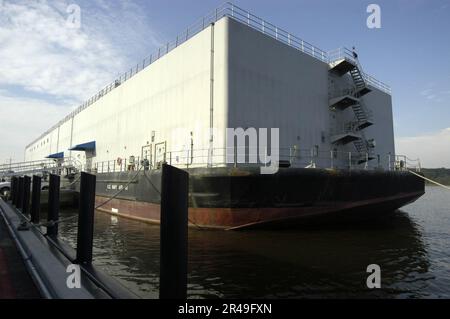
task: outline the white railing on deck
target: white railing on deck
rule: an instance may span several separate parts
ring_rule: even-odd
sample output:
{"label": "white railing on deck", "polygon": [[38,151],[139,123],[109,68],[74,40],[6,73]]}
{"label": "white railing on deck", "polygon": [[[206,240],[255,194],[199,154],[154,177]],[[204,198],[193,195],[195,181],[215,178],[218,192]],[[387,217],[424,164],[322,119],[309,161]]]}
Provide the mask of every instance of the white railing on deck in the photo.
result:
{"label": "white railing on deck", "polygon": [[[212,12],[199,20],[177,36],[175,40],[169,42],[147,57],[141,62],[132,67],[126,72],[86,101],[62,120],[52,127],[31,143],[27,145],[27,149],[39,140],[95,102],[153,63],[209,26],[224,17],[228,17],[240,22],[287,45],[326,63],[336,61],[336,53],[347,53],[348,49],[342,48],[333,51],[327,52],[276,26],[231,3],[227,2],[217,8]],[[364,73],[365,80],[371,85],[390,94],[391,92],[390,87],[385,84]]]}
{"label": "white railing on deck", "polygon": [[[279,151],[279,159],[280,165],[287,164],[291,167],[304,168],[343,169],[383,169],[391,171],[395,171],[409,169],[420,171],[420,162],[414,162],[401,155],[382,154],[373,158],[370,162],[371,166],[368,161],[370,154],[366,153],[347,152],[332,150],[320,150],[316,148],[306,149],[300,149],[296,147],[282,148]],[[233,149],[228,149],[229,154],[234,156],[228,164],[226,158],[227,152],[227,148],[215,148],[213,151],[213,156],[211,160],[207,149],[201,149],[174,151],[169,151],[163,154],[158,162],[149,157],[149,169],[159,168],[162,162],[181,168],[218,167],[232,166],[237,167],[250,167],[254,166],[259,167],[264,165],[259,159],[259,154],[257,150],[242,149],[246,159],[244,163],[240,163],[238,159],[237,148]],[[98,173],[106,173],[132,171],[143,169],[143,165],[142,158],[138,157],[133,158],[132,162],[126,159],[102,161],[94,163],[93,167],[93,172]],[[258,163],[249,163],[249,159],[252,154],[258,159]]]}

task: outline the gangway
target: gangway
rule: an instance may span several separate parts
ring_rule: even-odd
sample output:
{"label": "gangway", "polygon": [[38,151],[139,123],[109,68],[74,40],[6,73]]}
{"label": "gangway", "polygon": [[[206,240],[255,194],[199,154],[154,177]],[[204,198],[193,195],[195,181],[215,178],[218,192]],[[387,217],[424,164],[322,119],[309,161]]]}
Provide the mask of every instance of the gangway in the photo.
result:
{"label": "gangway", "polygon": [[24,175],[41,174],[60,174],[65,170],[70,170],[76,172],[81,171],[81,164],[73,158],[63,158],[59,159],[50,159],[31,161],[20,162],[5,164],[0,165],[0,178],[8,178],[12,176]]}

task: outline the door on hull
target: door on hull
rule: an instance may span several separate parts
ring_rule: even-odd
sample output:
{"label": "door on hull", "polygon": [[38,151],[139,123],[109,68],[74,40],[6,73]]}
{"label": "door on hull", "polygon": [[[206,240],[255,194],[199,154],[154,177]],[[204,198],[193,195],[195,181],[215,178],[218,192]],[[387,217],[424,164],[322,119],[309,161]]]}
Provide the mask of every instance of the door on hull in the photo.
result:
{"label": "door on hull", "polygon": [[154,161],[155,168],[159,168],[163,165],[162,164],[166,162],[166,142],[163,142],[155,144],[155,148]]}
{"label": "door on hull", "polygon": [[142,161],[141,163],[144,167],[149,168],[152,164],[152,144],[147,144],[149,145],[145,145],[142,147],[141,156]]}

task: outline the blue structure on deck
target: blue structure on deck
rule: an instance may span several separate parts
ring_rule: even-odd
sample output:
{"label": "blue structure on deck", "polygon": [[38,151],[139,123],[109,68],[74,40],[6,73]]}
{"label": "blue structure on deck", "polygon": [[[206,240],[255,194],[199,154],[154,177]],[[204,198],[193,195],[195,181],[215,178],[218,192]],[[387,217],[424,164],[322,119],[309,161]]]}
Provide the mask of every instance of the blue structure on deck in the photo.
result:
{"label": "blue structure on deck", "polygon": [[91,141],[91,142],[80,144],[77,145],[69,149],[71,151],[81,151],[90,152],[94,152],[96,148],[96,143],[95,141]]}
{"label": "blue structure on deck", "polygon": [[58,153],[52,154],[46,157],[46,158],[51,159],[63,159],[64,157],[64,152],[60,152]]}

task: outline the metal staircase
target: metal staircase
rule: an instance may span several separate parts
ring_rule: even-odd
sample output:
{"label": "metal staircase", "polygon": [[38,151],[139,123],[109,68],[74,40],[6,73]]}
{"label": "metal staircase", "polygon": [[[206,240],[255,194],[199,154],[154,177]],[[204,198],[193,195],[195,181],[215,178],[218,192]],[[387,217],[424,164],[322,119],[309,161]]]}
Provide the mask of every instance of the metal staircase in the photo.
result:
{"label": "metal staircase", "polygon": [[359,102],[353,105],[352,106],[358,125],[357,124],[356,128],[358,131],[370,126],[373,125],[372,116],[371,112],[366,109],[363,104],[361,100]]}
{"label": "metal staircase", "polygon": [[374,158],[373,153],[373,145],[367,141],[363,131],[366,128],[373,125],[372,114],[365,106],[362,97],[371,91],[366,82],[361,66],[350,50],[344,48],[329,53],[330,59],[329,65],[330,67],[330,72],[340,77],[349,74],[352,81],[349,88],[339,95],[331,98],[329,104],[334,109],[338,109],[342,110],[351,106],[355,116],[355,120],[346,124],[347,129],[343,132],[332,137],[331,142],[337,144],[346,144],[352,142],[359,155],[355,160],[359,164],[366,162]]}
{"label": "metal staircase", "polygon": [[363,75],[361,71],[361,68],[358,62],[355,59],[355,67],[349,71],[356,89],[356,94],[359,98],[360,97],[370,92],[371,90],[367,85]]}
{"label": "metal staircase", "polygon": [[372,147],[370,147],[369,143],[365,137],[363,133],[362,134],[362,138],[358,140],[355,140],[353,143],[359,155],[355,160],[356,160],[358,164],[361,164],[366,162],[375,158],[374,156]]}

